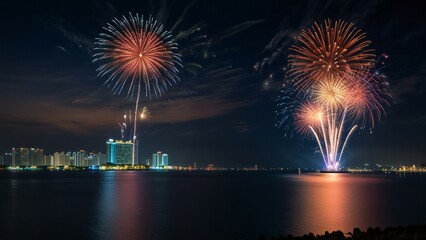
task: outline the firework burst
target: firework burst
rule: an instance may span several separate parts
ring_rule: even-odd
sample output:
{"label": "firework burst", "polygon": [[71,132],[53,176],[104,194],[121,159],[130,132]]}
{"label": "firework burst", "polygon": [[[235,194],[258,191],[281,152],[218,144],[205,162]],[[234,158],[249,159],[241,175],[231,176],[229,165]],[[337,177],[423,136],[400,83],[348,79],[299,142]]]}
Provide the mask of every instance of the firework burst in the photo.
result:
{"label": "firework burst", "polygon": [[371,67],[376,59],[372,49],[369,48],[370,42],[362,31],[354,27],[353,23],[348,24],[341,20],[333,22],[327,18],[322,26],[315,22],[313,26],[307,30],[303,30],[298,38],[298,45],[293,45],[290,49],[293,53],[289,55],[290,76],[297,79],[296,84],[299,88],[308,88],[317,82],[332,77],[338,77],[347,72],[356,71],[363,67]]}
{"label": "firework burst", "polygon": [[335,109],[342,106],[346,103],[346,98],[348,93],[348,89],[347,84],[343,79],[339,78],[332,77],[324,81],[320,81],[315,87],[313,91],[315,96],[315,99],[318,104],[327,108],[331,108]]}
{"label": "firework burst", "polygon": [[164,30],[162,26],[150,16],[146,21],[143,16],[129,14],[129,17],[124,16],[120,19],[115,19],[104,28],[105,32],[101,33],[95,42],[95,51],[93,62],[102,64],[97,69],[99,77],[107,77],[105,84],[112,87],[114,93],[121,93],[124,88],[128,88],[127,94],[132,98],[135,93],[136,95],[133,132],[133,146],[132,163],[134,166],[135,160],[135,149],[137,126],[138,108],[142,85],[144,87],[146,96],[150,98],[152,95],[157,96],[161,95],[165,89],[178,81],[178,67],[181,67],[181,61],[177,46],[170,33]]}
{"label": "firework burst", "polygon": [[294,120],[295,120],[294,124],[296,131],[297,131],[302,134],[307,134],[311,131],[310,128],[315,128],[320,127],[322,123],[324,120],[324,111],[321,106],[322,105],[315,104],[309,103],[311,102],[305,102],[307,103],[302,103],[300,107],[296,109],[295,113],[294,114]]}
{"label": "firework burst", "polygon": [[120,93],[127,86],[128,90],[128,94],[132,96],[136,88],[143,82],[145,89],[145,95],[151,97],[152,93],[156,96],[161,95],[166,88],[174,83],[178,80],[178,68],[181,64],[180,56],[177,52],[177,45],[172,38],[171,34],[167,31],[150,16],[146,21],[142,16],[129,14],[129,17],[124,16],[120,19],[115,19],[104,28],[105,32],[100,34],[95,43],[95,52],[93,62],[98,62],[102,64],[97,70],[100,77],[108,76],[105,83],[113,88],[114,93]]}
{"label": "firework burst", "polygon": [[388,84],[384,80],[383,76],[372,72],[365,68],[364,71],[352,72],[345,75],[345,77],[349,83],[348,92],[346,99],[349,110],[348,111],[354,122],[357,122],[363,129],[369,122],[373,128],[376,121],[380,120],[381,116],[386,113],[385,110],[385,106],[390,106],[389,102],[392,98],[388,90]]}
{"label": "firework burst", "polygon": [[144,106],[141,111],[140,115],[140,119],[143,120],[149,119],[151,115],[148,109],[148,107]]}
{"label": "firework burst", "polygon": [[285,130],[290,130],[292,126],[302,136],[313,136],[317,143],[322,155],[327,170],[335,171],[339,169],[341,158],[351,136],[359,126],[364,129],[367,124],[373,126],[385,112],[385,106],[389,104],[388,100],[390,96],[382,75],[374,73],[373,69],[375,60],[372,50],[368,49],[370,41],[365,40],[365,34],[353,27],[353,23],[347,24],[340,20],[333,23],[328,19],[323,26],[315,23],[313,27],[307,30],[303,30],[299,39],[300,45],[289,48],[295,53],[289,56],[289,77],[294,79],[291,81],[287,80],[287,85],[278,99],[278,107],[277,114],[279,126],[284,126]]}

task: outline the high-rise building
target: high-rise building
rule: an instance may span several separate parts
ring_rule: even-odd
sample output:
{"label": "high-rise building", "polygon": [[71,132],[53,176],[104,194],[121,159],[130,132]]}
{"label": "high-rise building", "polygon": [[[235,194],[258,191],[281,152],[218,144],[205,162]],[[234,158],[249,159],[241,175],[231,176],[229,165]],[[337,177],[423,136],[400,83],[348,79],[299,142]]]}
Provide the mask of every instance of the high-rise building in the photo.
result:
{"label": "high-rise building", "polygon": [[65,165],[66,157],[65,153],[64,152],[58,153],[60,152],[55,152],[54,155],[54,166],[63,166]]}
{"label": "high-rise building", "polygon": [[65,160],[64,165],[71,165],[71,157],[69,155],[65,154]]}
{"label": "high-rise building", "polygon": [[64,155],[66,155],[70,162],[69,166],[70,165],[73,166],[77,166],[75,156],[76,158],[76,152],[68,152]]}
{"label": "high-rise building", "polygon": [[11,166],[12,164],[12,153],[4,153],[3,158],[3,164],[6,165]]}
{"label": "high-rise building", "polygon": [[51,155],[46,155],[44,156],[43,165],[48,166],[54,165],[54,157]]}
{"label": "high-rise building", "polygon": [[89,153],[89,154],[85,156],[83,164],[85,166],[90,166],[95,165],[94,162],[94,155],[93,153]]}
{"label": "high-rise building", "polygon": [[104,154],[100,152],[99,152],[96,157],[98,158],[97,163],[98,161],[98,165],[102,165],[106,164],[107,160],[107,158],[106,154]]}
{"label": "high-rise building", "polygon": [[80,152],[75,153],[75,166],[88,166],[87,163],[87,161],[85,161],[86,155],[85,151],[83,150],[78,151]]}
{"label": "high-rise building", "polygon": [[28,166],[29,164],[29,152],[28,148],[13,148],[12,151],[12,166]]}
{"label": "high-rise building", "polygon": [[162,151],[157,151],[159,152],[152,154],[151,167],[154,168],[158,168],[166,166],[168,166],[168,154],[164,153],[160,152]]}
{"label": "high-rise building", "polygon": [[132,157],[133,143],[130,141],[125,141],[109,139],[106,143],[107,149],[107,162],[113,163],[116,164],[132,164]]}
{"label": "high-rise building", "polygon": [[150,167],[154,167],[152,168],[158,167],[156,165],[156,161],[157,157],[158,157],[156,153],[155,153],[153,154],[152,155],[152,159],[150,165]]}
{"label": "high-rise building", "polygon": [[151,167],[155,168],[159,168],[161,165],[162,153],[163,152],[159,151],[158,152],[153,154],[152,156],[152,160]]}
{"label": "high-rise building", "polygon": [[162,164],[160,165],[164,166],[168,166],[169,165],[168,162],[169,164],[168,158],[168,154],[164,153],[163,155],[162,153]]}
{"label": "high-rise building", "polygon": [[90,157],[91,155],[93,160],[92,165],[98,165],[96,166],[104,165],[106,162],[106,155],[100,152],[96,153],[98,154],[94,153],[90,153]]}
{"label": "high-rise building", "polygon": [[43,149],[35,148],[30,148],[29,151],[29,165],[34,166],[39,166],[43,165],[44,151]]}
{"label": "high-rise building", "polygon": [[39,166],[43,164],[44,149],[34,148],[13,148],[12,151],[12,166]]}

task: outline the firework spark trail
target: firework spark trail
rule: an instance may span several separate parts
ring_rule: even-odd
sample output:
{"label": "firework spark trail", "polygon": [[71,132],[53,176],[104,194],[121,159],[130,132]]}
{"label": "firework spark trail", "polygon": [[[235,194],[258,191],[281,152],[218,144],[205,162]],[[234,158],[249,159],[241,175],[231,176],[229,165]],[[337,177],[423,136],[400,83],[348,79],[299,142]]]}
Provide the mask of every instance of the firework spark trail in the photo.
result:
{"label": "firework spark trail", "polygon": [[342,147],[338,161],[339,162],[340,162],[342,154],[343,154],[344,150],[349,139],[352,134],[357,128],[358,126],[356,125],[354,126],[353,126],[351,130],[349,132]]}
{"label": "firework spark trail", "polygon": [[[341,139],[343,132],[342,132],[345,120],[346,112],[345,110],[341,116],[335,113],[330,107],[329,109],[323,110],[322,115],[325,115],[319,119],[320,124],[316,127],[311,124],[307,126],[314,135],[320,149],[326,166],[328,170],[336,170],[339,164],[341,155],[342,154],[348,140],[354,130],[351,130],[347,136],[343,145],[341,145]],[[325,125],[323,121],[323,117],[327,119],[327,124]],[[355,129],[356,129],[357,125],[354,125]]]}
{"label": "firework spark trail", "polygon": [[177,82],[178,78],[179,67],[182,67],[180,56],[177,52],[178,51],[177,44],[173,39],[170,32],[164,30],[162,25],[150,17],[146,20],[142,16],[129,14],[129,17],[124,16],[120,19],[114,19],[104,27],[105,32],[100,34],[95,43],[95,53],[93,62],[102,64],[97,69],[99,77],[103,77],[108,76],[105,84],[112,87],[114,93],[120,94],[126,86],[128,89],[127,95],[132,98],[136,89],[136,96],[134,116],[132,165],[135,165],[135,146],[136,142],[138,109],[141,95],[141,89],[143,84],[145,89],[145,96],[151,98],[152,94],[156,97],[161,95],[168,87]]}
{"label": "firework spark trail", "polygon": [[125,112],[122,118],[122,119],[117,122],[120,128],[120,133],[123,141],[126,141],[131,140],[131,136],[133,135],[132,129],[131,127],[129,128],[133,124],[132,111],[130,110]]}
{"label": "firework spark trail", "polygon": [[[125,111],[125,112],[121,120],[118,120],[117,123],[119,125],[120,129],[120,133],[123,141],[125,141],[130,140],[133,133],[132,128],[128,128],[128,126],[132,126],[134,120],[132,116],[132,110],[128,110],[130,111]],[[139,120],[144,121],[142,120],[147,120],[150,118],[151,114],[147,106],[145,106],[138,112],[140,112],[139,116]]]}
{"label": "firework spark trail", "polygon": [[322,155],[323,159],[324,162],[327,167],[326,155],[324,153],[321,142],[318,136],[318,135],[314,129],[310,126],[309,127],[309,128],[312,132],[314,135],[316,139]]}
{"label": "firework spark trail", "polygon": [[[373,50],[369,49],[370,41],[364,39],[366,34],[355,28],[353,23],[348,24],[340,20],[333,23],[327,19],[323,25],[315,24],[310,29],[302,31],[301,35],[298,39],[300,45],[294,45],[289,49],[294,52],[289,57],[289,75],[294,81],[287,81],[291,86],[281,91],[286,95],[279,97],[277,106],[281,109],[275,112],[279,118],[279,126],[285,125],[284,129],[289,130],[292,124],[296,131],[303,135],[313,135],[320,149],[327,170],[335,171],[339,169],[341,158],[350,138],[359,127],[363,129],[369,122],[373,128],[376,121],[380,120],[381,115],[385,113],[385,105],[389,105],[390,96],[383,75],[378,74],[374,71],[374,57]],[[296,92],[305,98],[290,97]],[[382,55],[378,58],[387,58],[387,55]]]}
{"label": "firework spark trail", "polygon": [[121,140],[126,141],[124,140],[129,140],[128,137],[129,136],[131,135],[131,130],[129,134],[128,127],[126,126],[130,126],[132,122],[131,119],[132,119],[131,114],[132,114],[131,111],[127,112],[127,110],[124,114],[122,119],[117,121],[117,123],[120,128]]}

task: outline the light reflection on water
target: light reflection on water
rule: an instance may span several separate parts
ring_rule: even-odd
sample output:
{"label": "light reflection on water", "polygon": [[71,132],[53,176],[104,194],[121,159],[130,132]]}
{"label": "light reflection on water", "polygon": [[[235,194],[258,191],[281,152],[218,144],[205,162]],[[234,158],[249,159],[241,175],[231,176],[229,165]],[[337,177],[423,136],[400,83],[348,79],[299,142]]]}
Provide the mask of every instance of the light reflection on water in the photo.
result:
{"label": "light reflection on water", "polygon": [[[160,173],[146,172],[78,172],[74,173],[22,173],[8,174],[0,173],[0,186],[2,190],[0,200],[0,228],[3,234],[1,239],[27,239],[31,238],[58,239],[221,239],[254,239],[261,235],[272,236],[283,234],[301,235],[310,232],[317,234],[326,231],[340,230],[347,232],[356,227],[363,228],[426,223],[426,207],[425,176],[371,175],[336,174],[309,174],[243,173],[227,172],[223,173],[179,172]],[[64,229],[73,229],[64,234]]]}
{"label": "light reflection on water", "polygon": [[[328,173],[326,174],[311,174],[292,177],[291,181],[298,185],[298,190],[294,192],[293,200],[298,202],[298,212],[294,216],[299,225],[294,231],[300,234],[307,231],[307,229],[315,234],[323,233],[326,231],[341,230],[345,232],[351,231],[355,227],[359,227],[366,228],[372,226],[383,225],[386,221],[386,212],[385,205],[381,205],[380,202],[385,200],[384,196],[380,196],[380,189],[376,189],[375,186],[386,184],[387,178],[357,177],[345,174]],[[379,211],[382,214],[374,214]]]}
{"label": "light reflection on water", "polygon": [[93,229],[92,228],[94,238],[103,239],[138,239],[138,235],[134,233],[142,233],[146,236],[147,223],[143,221],[148,216],[144,216],[146,212],[144,208],[148,209],[149,204],[144,201],[144,183],[139,181],[140,175],[138,172],[122,172],[120,173],[112,171],[113,172],[106,172],[102,180],[98,208],[98,213],[95,219],[97,223]]}

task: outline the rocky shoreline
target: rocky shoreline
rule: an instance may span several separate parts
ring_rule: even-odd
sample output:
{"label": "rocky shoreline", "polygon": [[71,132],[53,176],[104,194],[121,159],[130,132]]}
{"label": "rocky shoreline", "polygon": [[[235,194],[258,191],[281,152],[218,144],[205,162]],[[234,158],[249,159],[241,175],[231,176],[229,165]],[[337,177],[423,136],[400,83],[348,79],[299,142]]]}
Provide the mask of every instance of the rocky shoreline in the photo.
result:
{"label": "rocky shoreline", "polygon": [[[365,232],[358,228],[354,228],[352,232],[344,233],[340,230],[331,232],[326,231],[323,235],[315,235],[311,233],[300,236],[295,237],[291,235],[285,236],[271,237],[270,240],[312,240],[316,239],[321,240],[344,240],[348,239],[359,240],[426,240],[426,225],[407,225],[409,226],[389,227],[382,229],[378,227],[374,228],[368,228]],[[269,238],[262,236],[257,239],[260,240],[266,240]]]}

